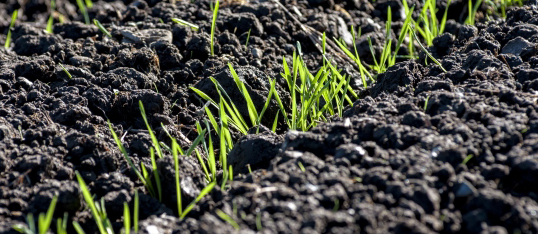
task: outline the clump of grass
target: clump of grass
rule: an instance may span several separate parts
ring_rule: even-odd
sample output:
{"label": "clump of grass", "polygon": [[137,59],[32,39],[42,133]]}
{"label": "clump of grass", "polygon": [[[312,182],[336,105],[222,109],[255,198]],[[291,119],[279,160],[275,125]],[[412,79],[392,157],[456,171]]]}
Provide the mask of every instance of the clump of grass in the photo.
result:
{"label": "clump of grass", "polygon": [[[445,27],[447,18],[447,14],[448,10],[451,0],[448,0],[442,20],[437,19],[436,13],[438,12],[435,0],[426,0],[422,9],[420,13],[418,21],[412,20],[411,23],[415,26],[415,30],[420,34],[428,46],[433,45],[433,39],[439,35],[443,34]],[[409,8],[407,1],[403,0],[403,4],[406,16],[410,12],[412,13],[414,7]]]}
{"label": "clump of grass", "polygon": [[12,29],[15,25],[16,20],[18,16],[18,9],[16,9],[12,14],[11,20],[8,31],[4,47],[7,49],[9,49],[11,41],[11,31]]}
{"label": "clump of grass", "polygon": [[213,10],[213,17],[211,27],[211,56],[214,56],[214,36],[216,24],[216,20],[218,15],[219,6],[219,2],[218,0],[215,2],[215,6]]}
{"label": "clump of grass", "polygon": [[78,171],[76,171],[76,176],[83,195],[84,199],[86,203],[89,207],[94,219],[96,223],[100,234],[109,234],[113,233],[113,228],[111,223],[107,216],[104,204],[104,199],[101,199],[100,203],[94,201],[92,196],[88,189],[86,184],[80,175]]}
{"label": "clump of grass", "polygon": [[27,225],[17,224],[12,227],[15,230],[21,233],[28,234],[46,234],[49,230],[58,198],[58,196],[54,196],[52,200],[46,213],[41,213],[38,217],[38,226],[36,230],[33,214],[28,214],[26,218]]}
{"label": "clump of grass", "polygon": [[100,30],[103,34],[110,38],[112,38],[112,36],[104,26],[96,19],[93,20],[94,23]]}
{"label": "clump of grass", "polygon": [[197,31],[199,30],[199,26],[183,20],[178,18],[172,18],[172,21],[180,25],[187,26],[185,27],[190,27],[192,30]]}

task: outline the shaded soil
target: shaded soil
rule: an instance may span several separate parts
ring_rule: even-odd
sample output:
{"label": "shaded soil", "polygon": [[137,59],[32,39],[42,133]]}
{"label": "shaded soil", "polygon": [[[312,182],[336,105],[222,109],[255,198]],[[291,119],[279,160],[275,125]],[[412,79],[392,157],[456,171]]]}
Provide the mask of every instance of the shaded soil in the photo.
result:
{"label": "shaded soil", "polygon": [[[357,39],[358,53],[365,62],[374,61],[367,45],[368,35],[376,45],[383,42],[387,8],[392,8],[394,35],[398,34],[404,18],[402,5],[396,0],[316,1],[280,1],[298,21],[294,21],[281,7],[270,1],[243,3],[228,1],[222,3],[217,22],[215,56],[210,56],[210,25],[212,17],[209,1],[178,1],[173,5],[167,1],[98,1],[89,12],[90,18],[97,19],[109,29],[114,38],[108,40],[94,25],[85,25],[74,1],[58,0],[54,34],[43,33],[50,10],[50,2],[42,0],[18,1],[0,1],[0,44],[4,44],[12,11],[21,8],[19,21],[13,29],[11,50],[0,49],[0,233],[16,233],[10,226],[25,221],[26,214],[45,212],[55,194],[59,195],[55,219],[66,213],[89,233],[97,233],[96,226],[83,200],[74,175],[78,170],[97,199],[103,198],[109,216],[118,234],[122,226],[123,202],[132,204],[135,190],[142,191],[140,198],[140,233],[229,233],[237,231],[215,213],[220,209],[236,221],[244,233],[538,233],[538,10],[533,1],[507,12],[507,20],[485,22],[486,5],[479,9],[477,26],[465,26],[466,1],[451,1],[446,33],[436,38],[429,50],[441,63],[446,73],[421,54],[419,60],[399,62],[364,89],[359,75],[351,63],[336,54],[330,54],[341,69],[353,78],[352,86],[361,97],[344,114],[307,132],[288,131],[280,121],[276,134],[262,128],[259,133],[242,137],[234,133],[235,147],[228,157],[237,175],[224,191],[217,187],[194,208],[184,220],[179,220],[176,212],[173,161],[168,153],[157,162],[164,193],[162,203],[150,196],[127,163],[113,140],[106,121],[110,120],[136,165],[150,165],[151,140],[141,117],[137,101],[143,101],[151,126],[160,141],[171,143],[161,124],[186,148],[197,135],[194,124],[205,117],[198,110],[203,104],[188,87],[194,86],[213,97],[217,95],[209,77],[218,79],[246,117],[246,105],[228,70],[227,63],[232,63],[258,108],[262,108],[270,87],[268,78],[277,78],[277,88],[287,106],[290,95],[281,76],[283,56],[289,61],[299,41],[305,62],[313,69],[320,68],[322,56],[301,25],[351,43],[349,25],[359,26],[363,36]],[[180,157],[180,174],[184,207],[207,185],[196,156]],[[278,107],[273,102],[261,123],[270,127]],[[201,26],[198,31],[173,23],[171,18],[179,18]],[[447,1],[438,1],[439,13],[444,12]],[[73,77],[69,79],[58,64],[63,64]],[[420,1],[408,1],[421,9]],[[65,19],[63,24],[58,23],[60,13]],[[374,47],[378,55],[382,47]],[[407,54],[405,45],[400,52]]]}

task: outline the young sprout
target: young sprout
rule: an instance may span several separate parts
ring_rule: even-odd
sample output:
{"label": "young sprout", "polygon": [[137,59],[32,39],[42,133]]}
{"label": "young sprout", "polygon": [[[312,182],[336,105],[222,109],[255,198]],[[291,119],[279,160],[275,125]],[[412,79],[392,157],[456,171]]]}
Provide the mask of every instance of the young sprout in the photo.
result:
{"label": "young sprout", "polygon": [[191,28],[192,30],[197,31],[199,30],[199,26],[188,22],[178,18],[172,18],[172,21],[180,25],[186,26]]}
{"label": "young sprout", "polygon": [[110,222],[106,216],[106,212],[104,209],[104,201],[103,199],[100,206],[98,202],[95,202],[86,185],[86,184],[80,175],[78,171],[76,171],[76,176],[83,195],[84,199],[89,207],[96,223],[100,234],[108,234],[112,231],[112,227]]}
{"label": "young sprout", "polygon": [[7,49],[9,49],[11,40],[11,31],[15,24],[16,20],[18,16],[18,9],[15,9],[12,15],[11,21],[9,26],[7,35],[4,47]]}
{"label": "young sprout", "polygon": [[216,213],[219,217],[225,221],[237,230],[240,230],[240,227],[234,219],[222,211],[223,210],[217,209]]}
{"label": "young sprout", "polygon": [[90,19],[85,5],[83,1],[81,0],[76,0],[77,2],[77,6],[78,4],[79,9],[83,15],[85,22],[85,24],[90,24]]}
{"label": "young sprout", "polygon": [[47,33],[52,34],[53,32],[54,15],[55,7],[55,0],[51,0],[51,12],[47,22],[46,31]]}
{"label": "young sprout", "polygon": [[21,233],[30,234],[46,234],[50,227],[58,198],[58,196],[54,196],[52,200],[46,213],[41,213],[38,217],[38,228],[36,231],[33,215],[28,213],[27,218],[27,223],[28,227],[24,225],[18,224],[14,225],[12,228]]}
{"label": "young sprout", "polygon": [[245,47],[245,48],[249,48],[248,47],[250,37],[251,29],[249,29],[247,36]]}
{"label": "young sprout", "polygon": [[219,0],[216,0],[214,9],[213,10],[213,16],[211,28],[211,56],[214,56],[214,42],[215,44],[214,38],[216,23],[217,16],[218,14],[219,4]]}
{"label": "young sprout", "polygon": [[100,30],[103,34],[110,38],[112,38],[112,36],[104,26],[96,19],[93,20],[94,23]]}
{"label": "young sprout", "polygon": [[210,193],[216,184],[216,182],[212,182],[203,189],[202,189],[201,193],[197,196],[195,200],[190,203],[186,208],[180,217],[180,219],[184,219],[186,216],[194,207],[203,197]]}
{"label": "young sprout", "polygon": [[70,73],[63,65],[64,64],[59,63],[61,64],[59,64],[62,69],[66,74],[69,78],[70,79],[72,79],[72,75]]}

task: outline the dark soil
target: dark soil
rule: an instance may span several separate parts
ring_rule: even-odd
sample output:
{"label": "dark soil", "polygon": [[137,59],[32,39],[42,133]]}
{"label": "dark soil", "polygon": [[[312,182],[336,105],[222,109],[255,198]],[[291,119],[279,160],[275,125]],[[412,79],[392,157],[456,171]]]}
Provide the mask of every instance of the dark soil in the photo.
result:
{"label": "dark soil", "polygon": [[[321,67],[321,55],[306,31],[273,1],[223,1],[219,12],[214,56],[210,56],[210,27],[212,16],[209,0],[177,1],[173,6],[169,1],[149,0],[99,1],[88,11],[91,19],[97,19],[109,29],[113,38],[105,38],[96,26],[84,24],[75,1],[57,0],[54,34],[43,33],[50,11],[50,0],[0,1],[0,45],[4,44],[12,12],[20,7],[20,16],[12,32],[11,50],[0,49],[0,233],[15,233],[11,225],[25,222],[26,213],[45,213],[54,195],[59,195],[55,219],[67,212],[71,220],[78,221],[87,233],[97,233],[97,228],[83,200],[74,173],[79,171],[97,200],[102,198],[117,234],[122,227],[123,202],[133,205],[135,189],[140,191],[140,233],[230,233],[237,231],[215,213],[220,210],[232,217],[244,233],[538,233],[538,10],[533,1],[508,11],[506,21],[494,17],[486,23],[487,6],[480,7],[476,26],[464,26],[468,1],[452,0],[449,10],[446,33],[436,38],[429,50],[441,63],[446,73],[421,54],[419,60],[399,62],[363,89],[359,74],[348,60],[331,53],[343,72],[352,76],[352,87],[362,96],[344,114],[307,132],[288,131],[281,120],[276,135],[264,127],[244,137],[234,133],[235,147],[228,157],[236,175],[224,191],[217,187],[194,208],[184,220],[177,218],[173,160],[169,154],[157,162],[164,193],[162,203],[150,196],[116,146],[106,123],[109,119],[135,163],[150,165],[151,139],[141,116],[137,101],[143,102],[151,126],[160,141],[171,143],[161,124],[186,148],[197,136],[194,123],[206,117],[198,110],[204,104],[189,87],[194,86],[213,97],[217,95],[209,77],[216,77],[246,117],[246,105],[228,70],[227,63],[232,63],[258,108],[262,108],[270,88],[269,78],[277,78],[277,88],[286,104],[289,100],[285,82],[281,77],[283,56],[289,61],[299,41],[305,62],[313,69]],[[282,0],[282,4],[305,26],[351,43],[349,26],[361,27],[362,35],[357,41],[358,53],[369,64],[373,59],[368,47],[367,37],[382,45],[388,6],[392,8],[394,34],[398,35],[405,16],[399,0],[295,1]],[[180,174],[184,207],[193,200],[207,184],[196,156],[180,157]],[[278,108],[273,102],[261,123],[270,127]],[[199,31],[173,23],[170,18],[179,18],[201,26]],[[443,14],[447,1],[438,1],[439,14]],[[63,64],[73,76],[70,80],[58,64]],[[421,0],[407,1],[421,9]],[[381,47],[375,46],[376,54],[381,54]],[[60,13],[66,22],[58,23]],[[250,30],[249,44],[244,47]],[[405,45],[400,52],[407,53]]]}

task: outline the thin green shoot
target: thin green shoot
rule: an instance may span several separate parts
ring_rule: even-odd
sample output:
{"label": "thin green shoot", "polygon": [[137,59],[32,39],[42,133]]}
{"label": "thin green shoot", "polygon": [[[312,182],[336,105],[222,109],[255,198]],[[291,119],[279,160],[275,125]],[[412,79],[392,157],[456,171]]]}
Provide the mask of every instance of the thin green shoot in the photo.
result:
{"label": "thin green shoot", "polygon": [[[146,180],[146,176],[143,175],[136,167],[130,158],[126,149],[121,142],[119,138],[113,129],[109,119],[108,121],[108,125],[114,140],[122,153],[128,164],[135,172],[137,176],[148,190],[150,194],[152,197],[156,197],[156,195],[152,185],[151,182]],[[142,167],[142,171],[146,168]]]}
{"label": "thin green shoot", "polygon": [[412,29],[411,31],[416,41],[424,52],[426,53],[428,57],[436,63],[445,73],[447,72],[443,67],[440,62],[431,55],[418,39],[416,35]]}
{"label": "thin green shoot", "polygon": [[258,232],[262,231],[263,228],[261,220],[261,212],[258,212],[256,215],[256,227],[258,231]]}
{"label": "thin green shoot", "polygon": [[462,162],[462,163],[460,164],[465,165],[475,156],[472,154],[470,154],[467,156],[466,157]]}
{"label": "thin green shoot", "polygon": [[16,9],[12,14],[11,21],[9,26],[7,35],[4,47],[7,49],[9,49],[11,41],[12,34],[11,31],[12,29],[15,25],[16,20],[18,16],[18,9]]}
{"label": "thin green shoot", "polygon": [[130,234],[131,226],[130,210],[128,205],[127,202],[124,202],[124,213],[123,217],[124,221],[124,234]]}
{"label": "thin green shoot", "polygon": [[90,9],[93,8],[93,4],[92,0],[85,0],[85,3],[88,9],[89,7]]}
{"label": "thin green shoot", "polygon": [[278,110],[276,115],[275,116],[273,124],[271,130],[273,131],[271,132],[276,132],[277,127],[278,123],[278,118],[280,111],[281,110]]}
{"label": "thin green shoot", "polygon": [[157,166],[155,158],[155,154],[154,149],[152,146],[150,149],[150,156],[151,160],[152,168],[154,175],[156,183],[157,188],[158,196],[159,201],[162,201],[162,195],[161,182]]}
{"label": "thin green shoot", "polygon": [[469,14],[465,21],[465,24],[471,25],[475,25],[475,19],[476,13],[478,9],[482,2],[482,0],[478,0],[474,6],[472,0],[468,0],[468,12]]}
{"label": "thin green shoot", "polygon": [[80,11],[83,15],[85,22],[85,24],[90,24],[90,19],[85,5],[83,1],[81,0],[76,0]]}
{"label": "thin green shoot", "polygon": [[80,175],[78,171],[76,171],[76,176],[82,192],[84,199],[89,207],[91,211],[98,228],[99,232],[102,234],[108,234],[108,233],[105,228],[105,220],[101,220],[101,214],[97,208],[91,194],[90,193],[86,185],[86,184]]}
{"label": "thin green shoot", "polygon": [[300,162],[298,162],[298,165],[301,171],[303,172],[307,171],[306,170],[302,163]]}
{"label": "thin green shoot", "polygon": [[182,206],[181,189],[179,175],[179,167],[178,152],[179,152],[178,148],[180,148],[175,139],[173,139],[172,146],[172,151],[174,163],[175,178],[176,190],[176,198],[178,215],[181,216],[182,214]]}
{"label": "thin green shoot", "polygon": [[229,180],[232,181],[233,181],[233,169],[232,165],[229,165],[228,176],[229,174]]}
{"label": "thin green shoot", "polygon": [[82,228],[78,222],[77,221],[73,221],[72,224],[74,228],[77,233],[78,234],[85,234],[84,230]]}
{"label": "thin green shoot", "polygon": [[112,36],[104,26],[96,19],[93,20],[94,23],[100,30],[103,34],[110,38],[112,38]]}
{"label": "thin green shoot", "polygon": [[187,26],[185,27],[190,27],[192,30],[197,31],[199,30],[199,26],[183,20],[178,18],[172,18],[172,21],[180,25]]}
{"label": "thin green shoot", "polygon": [[222,211],[223,210],[218,209],[217,208],[216,213],[221,219],[225,221],[237,230],[240,230],[240,227],[236,221],[231,217]]}
{"label": "thin green shoot", "polygon": [[247,164],[246,167],[248,168],[249,174],[252,174],[252,170],[250,164]]}
{"label": "thin green shoot", "polygon": [[428,96],[425,101],[424,107],[423,108],[424,112],[426,112],[428,104],[428,103],[430,96]]}
{"label": "thin green shoot", "polygon": [[30,234],[44,234],[48,232],[52,221],[53,216],[56,205],[57,204],[58,196],[54,196],[52,200],[46,213],[41,213],[38,217],[38,228],[36,232],[34,219],[33,214],[28,214],[26,218],[27,220],[27,226],[19,224],[13,225],[13,229],[21,233]]}
{"label": "thin green shoot", "polygon": [[137,233],[138,233],[139,225],[138,227],[139,215],[139,195],[137,190],[135,190],[134,207],[133,222],[134,232]]}
{"label": "thin green shoot", "polygon": [[53,30],[54,16],[55,9],[56,7],[55,0],[51,0],[51,12],[49,17],[47,21],[46,32],[50,34],[53,34]]}
{"label": "thin green shoot", "polygon": [[214,56],[214,37],[216,24],[216,20],[218,15],[219,4],[219,0],[218,0],[215,2],[215,6],[213,10],[213,17],[211,27],[211,47],[210,45],[211,51],[211,56]]}
{"label": "thin green shoot", "polygon": [[245,47],[245,48],[249,48],[248,47],[250,37],[251,29],[249,29],[247,36]]}
{"label": "thin green shoot", "polygon": [[163,158],[162,150],[161,149],[158,141],[150,126],[148,121],[147,118],[143,104],[141,100],[139,100],[139,108],[141,112],[142,117],[146,125],[148,130],[154,146],[157,154],[160,157],[158,158]]}
{"label": "thin green shoot", "polygon": [[63,64],[59,63],[61,64],[59,64],[62,69],[66,75],[70,78],[68,79],[72,79],[72,76],[69,71],[65,68]]}
{"label": "thin green shoot", "polygon": [[216,184],[216,182],[212,182],[205,187],[196,198],[194,201],[193,201],[187,206],[182,214],[181,216],[180,214],[180,219],[184,219],[186,216],[194,207],[203,197],[210,193],[215,186]]}
{"label": "thin green shoot", "polygon": [[67,234],[67,226],[68,214],[69,213],[65,212],[63,218],[59,218],[58,217],[56,226],[57,228],[57,234]]}

